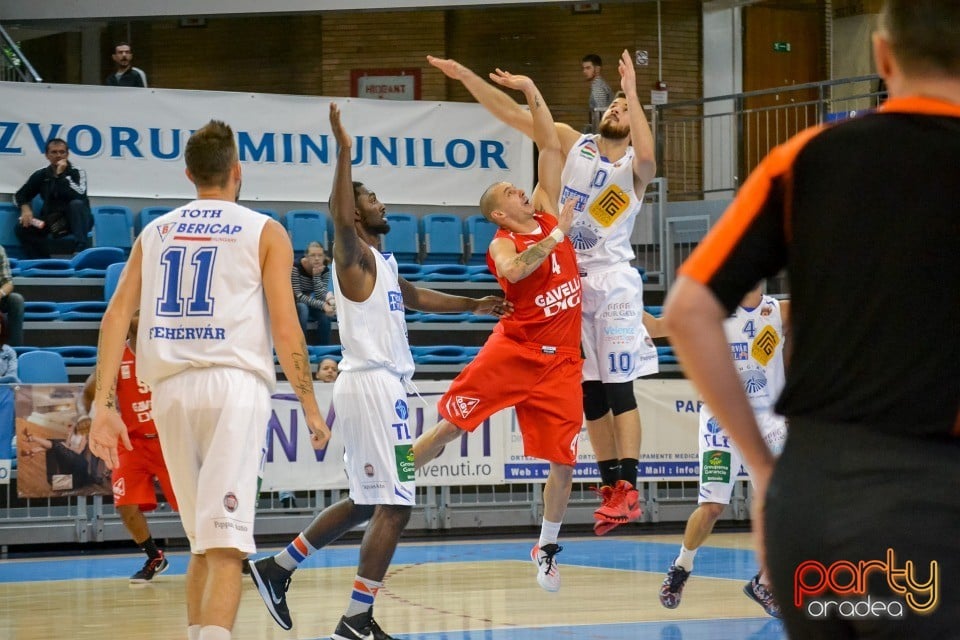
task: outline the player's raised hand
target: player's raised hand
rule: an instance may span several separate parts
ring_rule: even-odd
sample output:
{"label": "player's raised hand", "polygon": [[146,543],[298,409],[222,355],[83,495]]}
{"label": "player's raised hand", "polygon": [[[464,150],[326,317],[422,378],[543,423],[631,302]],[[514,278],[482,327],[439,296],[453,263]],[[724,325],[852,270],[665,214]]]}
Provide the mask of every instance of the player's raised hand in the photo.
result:
{"label": "player's raised hand", "polygon": [[329,117],[332,131],[339,147],[349,149],[352,145],[352,140],[346,131],[341,121],[341,114],[337,103],[330,102],[330,112]]}
{"label": "player's raised hand", "polygon": [[455,60],[439,58],[428,55],[427,60],[431,65],[439,69],[449,78],[457,80],[462,80],[466,72],[466,68]]}
{"label": "player's raised hand", "polygon": [[628,95],[636,95],[637,90],[636,83],[636,76],[634,62],[626,48],[622,53],[618,62],[618,69],[621,79],[621,89]]}
{"label": "player's raised hand", "polygon": [[575,198],[568,198],[564,203],[562,208],[558,215],[558,228],[566,235],[568,234],[573,223]]}
{"label": "player's raised hand", "polygon": [[534,83],[529,77],[522,75],[515,75],[498,68],[495,71],[489,74],[490,79],[497,84],[504,87],[520,91],[524,91],[534,87]]}

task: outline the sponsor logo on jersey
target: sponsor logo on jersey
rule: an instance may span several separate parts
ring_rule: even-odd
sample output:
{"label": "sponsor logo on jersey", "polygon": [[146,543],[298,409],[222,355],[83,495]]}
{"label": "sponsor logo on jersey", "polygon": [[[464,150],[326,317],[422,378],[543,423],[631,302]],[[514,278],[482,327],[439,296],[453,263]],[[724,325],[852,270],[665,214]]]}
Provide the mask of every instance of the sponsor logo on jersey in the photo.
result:
{"label": "sponsor logo on jersey", "polygon": [[588,194],[573,189],[568,186],[564,186],[560,198],[560,203],[561,207],[565,204],[567,200],[572,198],[575,199],[574,210],[577,212],[583,212],[588,200]]}
{"label": "sponsor logo on jersey", "polygon": [[364,468],[364,472],[366,476],[371,478],[375,476],[375,470],[374,466],[370,463],[365,463]]}
{"label": "sponsor logo on jersey", "polygon": [[117,497],[125,496],[125,478],[121,478],[112,484],[112,488],[114,496]]}
{"label": "sponsor logo on jersey", "polygon": [[598,151],[592,142],[587,142],[580,148],[579,155],[589,160],[593,160],[597,157]]}
{"label": "sponsor logo on jersey", "polygon": [[535,297],[534,303],[543,309],[546,317],[551,317],[563,311],[573,309],[578,311],[581,301],[581,283],[579,275]]}
{"label": "sponsor logo on jersey", "polygon": [[167,223],[163,224],[159,224],[156,228],[161,239],[161,241],[165,241],[167,237],[170,233],[175,227],[177,223]]}
{"label": "sponsor logo on jersey", "polygon": [[765,305],[761,308],[760,312],[760,316],[765,317],[771,315],[773,312],[773,306],[771,305]]}
{"label": "sponsor logo on jersey", "polygon": [[477,398],[457,395],[454,399],[454,403],[456,412],[459,416],[464,418],[468,416],[479,403],[481,401]]}
{"label": "sponsor logo on jersey", "polygon": [[597,245],[599,239],[596,233],[587,227],[578,225],[573,228],[570,233],[569,238],[574,247],[575,251],[580,252],[587,251]]}
{"label": "sponsor logo on jersey", "polygon": [[404,399],[398,399],[395,403],[394,408],[397,415],[401,420],[407,420],[409,416],[409,411],[407,403]]}
{"label": "sponsor logo on jersey", "polygon": [[415,464],[413,448],[411,444],[405,444],[401,445],[395,445],[395,456],[398,480],[402,483],[415,481]]}
{"label": "sponsor logo on jersey", "polygon": [[235,512],[238,507],[239,502],[236,496],[233,492],[228,492],[223,499],[223,505],[226,510],[230,513]]}
{"label": "sponsor logo on jersey", "polygon": [[701,482],[706,483],[711,482],[728,483],[731,476],[731,453],[728,451],[709,451],[704,453],[701,468]]}
{"label": "sponsor logo on jersey", "polygon": [[397,311],[404,312],[404,307],[402,295],[401,291],[388,291],[388,297],[389,307],[390,311]]}
{"label": "sponsor logo on jersey", "polygon": [[766,325],[755,338],[751,350],[752,357],[763,366],[767,366],[775,354],[777,346],[780,342],[780,337],[775,329],[770,325]]}
{"label": "sponsor logo on jersey", "polygon": [[712,417],[707,421],[706,428],[709,434],[717,434],[721,431],[721,427],[719,422],[716,417]]}
{"label": "sponsor logo on jersey", "polygon": [[630,196],[625,192],[616,184],[610,184],[593,202],[589,208],[589,214],[598,224],[605,228],[609,227],[614,224],[620,215],[628,210],[631,202]]}
{"label": "sponsor logo on jersey", "polygon": [[731,357],[736,361],[746,361],[749,357],[749,351],[747,343],[743,342],[738,342],[736,343],[730,343]]}
{"label": "sponsor logo on jersey", "polygon": [[762,370],[756,369],[749,369],[740,373],[743,381],[745,391],[748,396],[752,398],[764,393],[767,386],[767,379]]}

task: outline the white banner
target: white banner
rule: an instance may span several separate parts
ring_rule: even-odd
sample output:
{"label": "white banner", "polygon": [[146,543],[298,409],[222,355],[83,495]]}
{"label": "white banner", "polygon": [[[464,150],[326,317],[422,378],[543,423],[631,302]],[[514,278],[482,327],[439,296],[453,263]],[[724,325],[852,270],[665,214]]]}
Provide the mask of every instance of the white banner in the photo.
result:
{"label": "white banner", "polygon": [[195,190],[184,176],[183,149],[191,131],[216,118],[229,123],[236,132],[245,175],[241,201],[327,202],[337,150],[327,119],[331,100],[340,105],[346,130],[353,136],[354,179],[369,183],[381,201],[393,204],[455,205],[476,206],[484,189],[497,181],[509,181],[529,191],[533,181],[532,144],[526,137],[496,120],[477,104],[414,101],[395,101],[161,89],[138,89],[77,85],[40,85],[0,81],[0,192],[15,193],[32,172],[48,164],[43,154],[46,141],[55,136],[67,140],[73,163],[87,172],[90,196],[192,199]]}
{"label": "white banner", "polygon": [[[266,457],[262,491],[347,488],[347,480],[344,470],[342,430],[347,427],[338,421],[332,406],[332,384],[315,383],[315,393],[332,434],[330,442],[322,452],[312,448],[300,406],[288,383],[279,383],[273,397],[273,410],[268,430]],[[475,431],[448,445],[440,456],[417,473],[416,483],[423,486],[495,485],[503,483],[505,440],[512,412],[504,411],[494,416]],[[411,412],[410,429],[417,437],[438,422],[437,401],[449,385],[448,381],[425,381],[416,383],[421,396],[407,395]]]}
{"label": "white banner", "polygon": [[[263,491],[347,488],[347,482],[343,467],[342,424],[338,422],[332,406],[332,384],[315,383],[316,395],[332,432],[331,441],[324,451],[313,451],[298,402],[288,383],[280,383],[274,396],[273,411],[269,427]],[[655,380],[635,380],[634,387],[643,426],[643,440],[638,473],[640,481],[671,480],[697,480],[699,473],[698,447],[698,397],[688,380]],[[544,482],[549,468],[548,463],[523,456],[521,439],[515,411],[508,409],[493,416],[472,434],[466,434],[446,447],[442,455],[418,472],[415,482],[422,486],[497,485],[507,482]],[[436,403],[450,383],[446,381],[418,382],[421,398],[410,394],[411,429],[417,437],[438,422]],[[576,481],[599,481],[596,460],[584,425],[581,435],[575,477]]]}
{"label": "white banner", "polygon": [[[697,480],[699,473],[698,448],[698,397],[691,383],[684,379],[641,380],[634,381],[634,391],[639,408],[643,432],[638,472],[639,481],[682,480]],[[505,474],[507,482],[545,482],[549,469],[549,463],[522,456],[522,441],[514,413],[509,439]],[[579,439],[577,463],[574,474],[575,481],[600,481],[594,453],[585,424]]]}

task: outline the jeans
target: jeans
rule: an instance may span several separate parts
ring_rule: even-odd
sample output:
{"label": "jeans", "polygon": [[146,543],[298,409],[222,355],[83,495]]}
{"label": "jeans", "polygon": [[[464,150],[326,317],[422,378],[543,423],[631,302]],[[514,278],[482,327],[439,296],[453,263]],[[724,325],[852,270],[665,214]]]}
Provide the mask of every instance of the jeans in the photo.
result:
{"label": "jeans", "polygon": [[65,213],[70,232],[68,236],[58,238],[51,235],[49,225],[42,229],[32,226],[25,227],[18,223],[15,228],[15,233],[21,243],[26,259],[50,258],[51,248],[56,248],[59,252],[66,253],[79,252],[87,247],[88,234],[92,227],[92,215],[85,201],[78,199],[69,202]]}
{"label": "jeans", "polygon": [[313,308],[306,304],[298,302],[296,304],[299,321],[304,334],[306,335],[308,322],[313,321],[317,323],[318,345],[329,345],[331,340],[332,320],[322,309]]}
{"label": "jeans", "polygon": [[11,346],[23,346],[24,299],[19,293],[13,292],[0,300],[0,312],[3,312],[6,316],[8,331],[8,344]]}

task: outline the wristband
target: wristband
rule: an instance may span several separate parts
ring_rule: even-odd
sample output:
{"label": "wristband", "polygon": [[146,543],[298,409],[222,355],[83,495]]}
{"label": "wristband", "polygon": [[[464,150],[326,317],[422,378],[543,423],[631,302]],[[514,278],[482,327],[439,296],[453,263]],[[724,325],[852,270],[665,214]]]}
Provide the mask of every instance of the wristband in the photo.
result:
{"label": "wristband", "polygon": [[563,233],[559,228],[560,227],[555,227],[550,233],[548,237],[553,238],[557,244],[561,243],[565,237]]}

